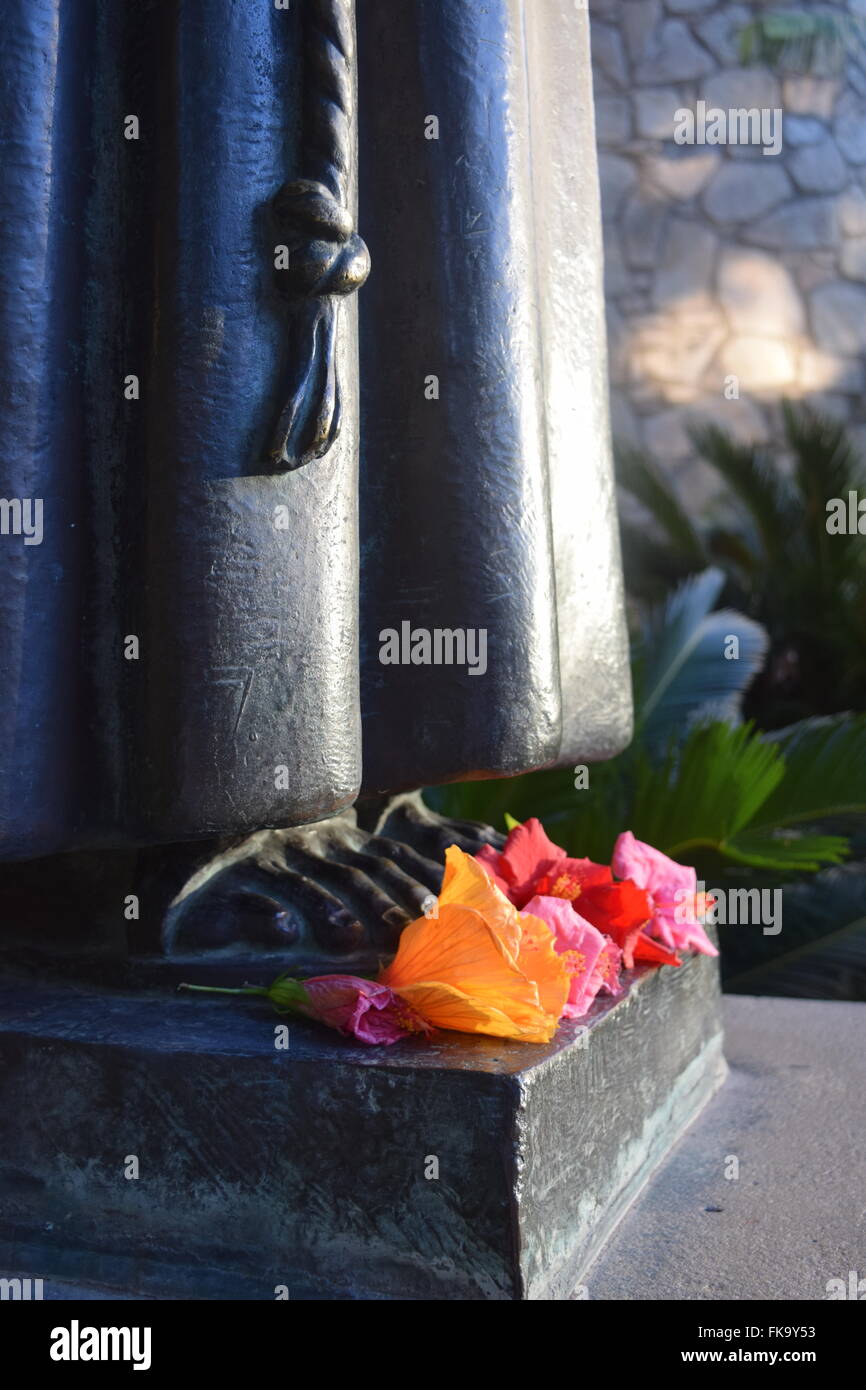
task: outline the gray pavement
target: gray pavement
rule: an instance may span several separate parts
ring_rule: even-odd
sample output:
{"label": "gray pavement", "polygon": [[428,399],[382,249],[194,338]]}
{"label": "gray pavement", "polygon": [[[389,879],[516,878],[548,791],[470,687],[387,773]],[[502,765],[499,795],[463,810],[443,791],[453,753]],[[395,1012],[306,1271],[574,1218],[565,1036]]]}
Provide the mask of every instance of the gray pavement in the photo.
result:
{"label": "gray pavement", "polygon": [[590,1300],[828,1299],[827,1281],[840,1278],[849,1283],[851,1270],[866,1282],[866,1004],[727,996],[725,1003],[726,1054],[731,1072],[726,1084],[677,1145],[620,1224],[584,1280]]}

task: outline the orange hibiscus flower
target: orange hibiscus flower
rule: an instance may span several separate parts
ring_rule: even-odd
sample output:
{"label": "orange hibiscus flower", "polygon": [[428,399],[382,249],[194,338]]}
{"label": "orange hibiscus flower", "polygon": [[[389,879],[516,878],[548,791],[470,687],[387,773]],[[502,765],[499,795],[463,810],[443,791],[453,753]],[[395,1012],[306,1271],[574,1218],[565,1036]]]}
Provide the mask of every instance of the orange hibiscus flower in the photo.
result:
{"label": "orange hibiscus flower", "polygon": [[569,974],[561,957],[556,954],[551,930],[537,918],[519,913],[473,858],[453,845],[447,850],[445,875],[438,901],[438,915],[418,919],[404,929],[394,961],[380,973],[379,980],[405,999],[428,1023],[441,1028],[544,1043],[552,1038],[569,993]]}

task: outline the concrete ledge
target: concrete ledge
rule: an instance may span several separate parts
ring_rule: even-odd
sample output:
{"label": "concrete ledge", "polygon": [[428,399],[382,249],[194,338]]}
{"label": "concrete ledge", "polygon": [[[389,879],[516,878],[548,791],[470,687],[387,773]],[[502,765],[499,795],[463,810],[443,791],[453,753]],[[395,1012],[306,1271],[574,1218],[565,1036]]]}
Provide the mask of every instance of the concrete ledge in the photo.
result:
{"label": "concrete ledge", "polygon": [[723,1000],[729,1082],[671,1153],[585,1278],[590,1300],[828,1300],[828,1282],[842,1279],[849,1299],[854,1270],[857,1284],[866,1274],[866,1003],[732,996]]}
{"label": "concrete ledge", "polygon": [[[547,1048],[442,1034],[433,1045],[411,1042],[370,1050],[293,1022],[288,1052],[273,1049],[275,1017],[258,1004],[200,999],[83,994],[8,980],[0,989],[2,1073],[0,1089],[0,1268],[45,1279],[96,1285],[159,1298],[273,1298],[277,1284],[299,1299],[566,1299],[630,1202],[724,1077],[716,962],[697,957],[681,967],[637,975],[623,1001],[596,1005],[587,1027],[567,1023]],[[138,1158],[139,1178],[123,1176],[130,1155]]]}

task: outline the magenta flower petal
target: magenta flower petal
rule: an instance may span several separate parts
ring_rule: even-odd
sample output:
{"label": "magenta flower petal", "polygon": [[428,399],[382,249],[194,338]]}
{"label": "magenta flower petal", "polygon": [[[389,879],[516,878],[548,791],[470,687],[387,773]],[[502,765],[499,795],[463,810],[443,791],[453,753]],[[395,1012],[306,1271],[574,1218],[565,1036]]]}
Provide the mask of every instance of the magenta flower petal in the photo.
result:
{"label": "magenta flower petal", "polygon": [[308,979],[301,983],[308,999],[302,1010],[307,1016],[367,1044],[389,1044],[418,1032],[431,1033],[431,1026],[390,988],[376,982],[348,975],[327,975]]}
{"label": "magenta flower petal", "polygon": [[507,879],[500,874],[501,854],[492,845],[483,845],[474,857],[484,868],[492,882],[508,897],[510,892],[510,885]]}
{"label": "magenta flower petal", "polygon": [[549,840],[539,820],[534,816],[511,830],[500,854],[486,846],[475,856],[488,873],[516,906],[522,910],[527,900],[533,895],[535,883],[539,876],[550,873],[566,856],[564,851]]}

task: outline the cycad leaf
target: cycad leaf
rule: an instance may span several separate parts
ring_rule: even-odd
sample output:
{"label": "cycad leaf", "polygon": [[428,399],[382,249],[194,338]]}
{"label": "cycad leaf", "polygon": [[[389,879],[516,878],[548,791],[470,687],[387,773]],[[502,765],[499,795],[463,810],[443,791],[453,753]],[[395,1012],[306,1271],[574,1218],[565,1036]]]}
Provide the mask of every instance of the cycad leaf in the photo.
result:
{"label": "cycad leaf", "polygon": [[707,545],[711,558],[732,572],[741,585],[751,587],[761,566],[760,547],[755,543],[754,528],[744,516],[737,519],[737,527],[714,525],[709,530]]}
{"label": "cycad leaf", "polygon": [[664,604],[653,611],[646,622],[636,647],[636,696],[638,704],[635,723],[642,725],[648,720],[674,681],[692,649],[698,641],[702,622],[718,597],[724,582],[724,576],[719,569],[708,569],[684,582]]}
{"label": "cycad leaf", "polygon": [[661,600],[679,583],[697,570],[704,569],[705,560],[702,555],[696,563],[690,563],[670,541],[653,535],[646,525],[639,525],[621,516],[620,521],[620,536],[623,567],[628,592],[645,600]]}
{"label": "cycad leaf", "polygon": [[813,718],[766,736],[764,741],[779,748],[785,759],[785,778],[775,792],[764,804],[752,830],[781,827],[804,821],[814,822],[832,816],[866,812],[866,715],[842,715],[823,718]]}
{"label": "cycad leaf", "polygon": [[554,769],[525,774],[514,777],[477,780],[425,788],[424,799],[435,811],[450,818],[480,821],[501,830],[507,816],[519,822],[536,815],[545,819],[573,811],[577,794],[574,787],[574,773],[569,769]]}
{"label": "cycad leaf", "polygon": [[803,871],[813,872],[832,864],[839,864],[846,858],[849,850],[849,840],[844,837],[747,827],[726,840],[722,848],[727,857],[738,863],[784,872]]}
{"label": "cycad leaf", "polygon": [[[762,668],[769,644],[768,635],[763,627],[741,614],[728,610],[720,610],[709,615],[703,620],[676,677],[647,719],[644,728],[644,736],[651,745],[666,739],[679,729],[685,731],[696,722],[706,722],[713,719],[735,723],[741,718],[743,696],[751,681]],[[738,655],[726,659],[725,652],[732,638],[736,639]]]}
{"label": "cycad leaf", "polygon": [[866,917],[861,917],[833,932],[821,937],[767,963],[735,976],[727,985],[729,992],[818,999],[866,1000]]}
{"label": "cycad leaf", "polygon": [[[636,652],[636,726],[647,747],[664,747],[672,736],[683,737],[692,724],[716,719],[738,721],[744,692],[761,667],[770,641],[764,629],[750,619],[729,610],[709,612],[722,587],[723,575],[713,568],[681,585],[662,608],[655,610],[647,622]],[[736,650],[728,641],[736,637]],[[726,658],[726,650],[739,655]]]}
{"label": "cycad leaf", "polygon": [[776,936],[740,926],[720,929],[722,944],[722,967],[727,991],[761,994],[776,994],[820,998],[866,999],[866,863],[857,862],[824,871],[806,881],[783,886],[782,931]]}
{"label": "cycad leaf", "polygon": [[618,445],[615,451],[617,481],[644,506],[672,544],[680,561],[690,568],[702,568],[706,561],[705,549],[700,533],[672,487],[651,458],[630,446]]}
{"label": "cycad leaf", "polygon": [[571,787],[568,804],[539,811],[536,802],[536,809],[550,837],[572,855],[591,858],[597,862],[609,863],[617,836],[631,822],[633,806],[633,787],[632,770],[639,753],[632,747],[612,761],[592,766],[589,771],[589,787],[579,790]]}
{"label": "cycad leaf", "polygon": [[815,600],[819,614],[829,606],[836,607],[841,601],[840,590],[848,579],[856,577],[863,564],[862,539],[854,533],[829,534],[827,528],[827,504],[832,499],[840,498],[847,503],[848,492],[859,488],[863,481],[863,464],[843,425],[803,405],[793,406],[786,401],[783,406],[787,439],[795,459],[795,477],[800,500],[799,532],[801,536],[798,559],[804,581]]}
{"label": "cycad leaf", "polygon": [[790,488],[764,453],[755,446],[741,444],[717,426],[709,424],[690,428],[690,435],[701,456],[721,474],[749,511],[760,537],[763,549],[768,559],[780,559],[791,528],[792,504]]}
{"label": "cycad leaf", "polygon": [[849,488],[856,488],[863,482],[863,464],[843,424],[802,404],[795,406],[785,400],[783,410],[786,437],[794,455],[798,487],[807,504],[811,504],[822,528],[826,531],[826,503],[829,498],[846,495]]}
{"label": "cycad leaf", "polygon": [[631,827],[635,834],[675,858],[687,857],[693,849],[704,847],[724,851],[725,843],[747,826],[784,776],[784,764],[778,749],[755,734],[749,725],[735,727],[720,722],[695,728],[680,748],[670,753],[661,769],[643,757],[638,763]]}

